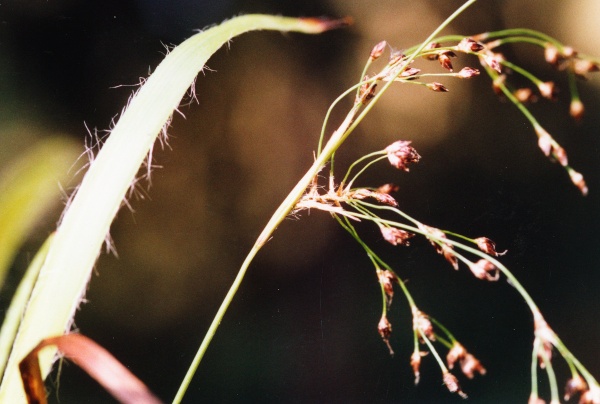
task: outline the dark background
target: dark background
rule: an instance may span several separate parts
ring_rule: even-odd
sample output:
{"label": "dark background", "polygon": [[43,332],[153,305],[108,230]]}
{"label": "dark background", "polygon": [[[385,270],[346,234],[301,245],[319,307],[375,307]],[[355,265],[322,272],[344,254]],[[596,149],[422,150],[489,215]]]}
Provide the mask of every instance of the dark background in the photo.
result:
{"label": "dark background", "polygon": [[[170,147],[156,152],[152,186],[141,200],[131,201],[135,213],[122,209],[111,230],[119,256],[102,255],[75,323],[76,329],[105,346],[165,401],[171,400],[242,260],[273,211],[311,163],[324,113],[331,102],[357,79],[371,47],[384,38],[396,48],[412,46],[422,40],[462,2],[416,1],[347,2],[343,1],[62,1],[0,2],[0,127],[5,155],[19,153],[38,138],[61,133],[85,141],[86,127],[106,130],[140,80],[160,62],[165,44],[178,44],[199,29],[241,13],[264,12],[295,16],[354,16],[355,24],[350,28],[317,36],[268,32],[243,35],[213,57],[196,84],[199,103],[183,107],[170,128]],[[381,165],[364,175],[362,186],[393,182],[402,186],[396,197],[404,211],[428,224],[471,236],[488,236],[509,252],[501,260],[515,273],[539,305],[551,326],[594,375],[600,376],[598,302],[600,248],[599,96],[597,76],[580,87],[588,114],[579,126],[568,118],[568,95],[565,78],[545,65],[541,51],[524,46],[505,50],[509,58],[564,88],[557,103],[540,102],[531,109],[568,152],[571,164],[585,175],[591,194],[583,199],[564,171],[541,154],[529,123],[512,105],[496,99],[485,76],[469,81],[443,80],[451,92],[442,94],[400,85],[390,91],[337,156],[337,168],[398,139],[412,140],[423,160],[407,174]],[[377,332],[382,300],[373,267],[354,241],[325,214],[314,211],[283,223],[255,260],[202,363],[184,402],[458,402],[442,385],[440,372],[431,356],[423,358],[421,384],[415,388],[409,362],[412,347],[411,314],[398,291],[389,317],[394,329],[391,341],[397,355],[391,359]],[[456,273],[424,240],[416,239],[409,248],[390,248],[372,225],[360,224],[361,235],[403,276],[420,309],[440,320],[488,368],[488,374],[471,381],[459,377],[472,402],[525,402],[529,396],[532,320],[525,304],[507,282],[487,283],[475,279],[464,266]],[[541,29],[586,53],[599,54],[593,1],[481,2],[462,15],[446,32],[469,34],[518,26]],[[79,369],[67,363],[58,385],[51,375],[52,402],[110,402],[111,398]],[[59,218],[58,210],[32,236],[14,265],[20,272]],[[554,361],[561,386],[568,377],[566,366],[559,358]],[[338,123],[350,105],[348,100],[333,114],[331,125]],[[461,57],[455,65],[476,67],[478,61]],[[440,72],[435,63],[421,66]]]}

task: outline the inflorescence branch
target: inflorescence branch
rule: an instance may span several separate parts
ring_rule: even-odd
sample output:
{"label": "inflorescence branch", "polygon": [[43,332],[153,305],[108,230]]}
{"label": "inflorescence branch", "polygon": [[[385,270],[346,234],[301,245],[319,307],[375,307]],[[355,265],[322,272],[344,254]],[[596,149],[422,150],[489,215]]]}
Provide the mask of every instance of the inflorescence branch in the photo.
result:
{"label": "inflorescence branch", "polygon": [[[442,323],[420,310],[401,277],[363,241],[354,225],[358,221],[369,221],[378,226],[383,239],[395,246],[407,246],[415,235],[424,236],[456,271],[464,264],[477,279],[493,282],[505,277],[521,296],[531,311],[534,325],[531,375],[533,380],[529,403],[543,402],[538,395],[538,368],[545,370],[549,380],[551,403],[559,403],[558,386],[552,363],[552,355],[555,348],[568,365],[572,375],[565,387],[565,401],[578,394],[582,403],[600,403],[600,384],[572,354],[545,321],[537,305],[519,281],[497,258],[507,252],[497,252],[495,243],[487,237],[472,238],[424,224],[399,209],[397,201],[391,194],[400,188],[395,184],[385,184],[379,187],[353,187],[357,180],[366,170],[386,159],[393,167],[407,172],[421,157],[408,141],[399,140],[379,151],[368,154],[352,163],[339,184],[334,182],[333,153],[330,162],[330,173],[327,186],[320,186],[318,175],[294,208],[294,214],[306,209],[317,209],[329,212],[337,221],[361,246],[373,264],[382,294],[382,312],[377,328],[390,353],[394,355],[391,342],[392,326],[388,319],[395,287],[399,287],[407,301],[412,315],[414,348],[409,360],[415,376],[415,384],[419,383],[421,358],[431,353],[440,366],[443,382],[449,390],[467,398],[451,371],[457,363],[463,373],[469,380],[477,374],[484,375],[486,370],[479,360],[469,352]],[[525,29],[510,29],[467,37],[456,35],[439,37],[404,52],[391,51],[389,60],[377,74],[369,74],[369,70],[384,53],[388,45],[384,40],[373,47],[361,76],[362,80],[336,99],[327,113],[318,147],[320,155],[329,117],[333,108],[350,94],[354,93],[354,102],[345,120],[334,134],[345,139],[387,88],[393,83],[418,84],[437,92],[447,92],[448,88],[442,83],[428,80],[432,77],[468,79],[480,75],[478,68],[466,67],[455,73],[452,61],[458,54],[475,55],[491,79],[494,91],[510,100],[531,123],[538,138],[538,145],[545,155],[558,162],[566,169],[572,181],[585,196],[588,190],[582,175],[569,165],[566,152],[535,118],[525,104],[539,99],[531,88],[512,89],[507,82],[510,72],[526,77],[543,99],[555,100],[557,92],[553,81],[544,81],[506,58],[496,49],[507,44],[522,43],[542,48],[547,62],[567,74],[571,96],[570,115],[577,120],[582,119],[584,108],[577,89],[576,79],[598,70],[600,65],[598,59],[582,55],[541,32]],[[412,64],[418,57],[438,62],[445,73],[424,73]],[[448,350],[445,363],[433,343],[438,343]],[[397,220],[384,219],[378,214],[385,211],[396,215]],[[377,86],[382,83],[382,89],[377,93]]]}

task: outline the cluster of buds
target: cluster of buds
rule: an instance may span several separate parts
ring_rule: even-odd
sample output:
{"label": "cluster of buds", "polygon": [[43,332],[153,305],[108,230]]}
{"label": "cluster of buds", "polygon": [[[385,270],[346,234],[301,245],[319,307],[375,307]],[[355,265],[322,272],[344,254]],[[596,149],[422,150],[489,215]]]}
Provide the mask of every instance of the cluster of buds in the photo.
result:
{"label": "cluster of buds", "polygon": [[580,58],[577,52],[573,48],[566,46],[559,50],[557,46],[548,42],[544,48],[544,55],[547,62],[559,70],[568,70],[570,71],[579,77],[585,79],[588,73],[600,71],[600,65],[596,62],[591,60]]}
{"label": "cluster of buds", "polygon": [[389,161],[391,165],[397,168],[409,172],[408,164],[417,163],[421,157],[414,148],[410,145],[412,141],[396,141],[390,145],[385,148],[387,155]]}

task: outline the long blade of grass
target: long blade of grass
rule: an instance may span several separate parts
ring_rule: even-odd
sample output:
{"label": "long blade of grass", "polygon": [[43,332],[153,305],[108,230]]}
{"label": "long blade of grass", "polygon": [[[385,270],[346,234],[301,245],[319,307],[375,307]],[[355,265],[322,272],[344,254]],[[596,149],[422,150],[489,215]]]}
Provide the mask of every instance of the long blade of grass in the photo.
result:
{"label": "long blade of grass", "polygon": [[[0,390],[0,402],[15,403],[26,402],[17,367],[18,362],[44,338],[61,334],[70,326],[73,315],[83,296],[95,262],[113,220],[140,167],[151,149],[158,135],[171,116],[199,72],[213,53],[235,36],[251,30],[267,30],[292,31],[314,34],[343,25],[347,21],[332,21],[313,19],[302,19],[257,15],[246,15],[232,19],[198,34],[185,41],[169,53],[132,99],[87,172],[58,229],[21,324]],[[47,376],[56,351],[45,350],[40,353],[40,363],[42,374]]]}
{"label": "long blade of grass", "polygon": [[52,234],[46,240],[33,259],[20,283],[7,311],[0,332],[0,374],[3,374],[12,346],[26,306],[47,254],[53,238]]}

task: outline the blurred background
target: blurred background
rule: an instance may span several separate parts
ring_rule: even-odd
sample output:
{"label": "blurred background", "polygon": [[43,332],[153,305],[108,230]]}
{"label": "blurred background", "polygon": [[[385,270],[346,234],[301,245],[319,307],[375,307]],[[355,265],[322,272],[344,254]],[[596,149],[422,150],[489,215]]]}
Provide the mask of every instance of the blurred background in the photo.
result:
{"label": "blurred background", "polygon": [[[105,131],[117,117],[138,82],[156,67],[164,55],[164,45],[178,44],[198,30],[238,14],[259,12],[295,16],[353,16],[354,26],[317,36],[269,32],[245,34],[217,53],[195,85],[199,103],[181,107],[171,126],[169,147],[155,151],[152,187],[120,214],[110,230],[119,256],[101,255],[74,327],[109,350],[165,401],[171,400],[238,268],[271,214],[311,163],[325,111],[339,94],[357,81],[372,46],[384,39],[397,50],[419,43],[463,1],[352,1],[330,0],[290,1],[244,0],[214,1],[68,0],[0,2],[0,165],[4,165],[45,137],[61,135],[83,144],[90,130]],[[423,158],[408,174],[382,164],[364,175],[360,185],[375,186],[391,181],[401,186],[396,198],[404,211],[425,223],[474,237],[488,236],[509,253],[501,258],[531,293],[555,331],[596,377],[600,376],[599,346],[600,180],[600,79],[593,76],[580,87],[587,114],[579,125],[568,117],[567,80],[545,64],[541,50],[520,46],[504,51],[510,59],[563,88],[556,103],[542,101],[530,107],[543,125],[566,148],[571,164],[585,175],[591,193],[584,199],[563,170],[540,153],[532,128],[514,106],[495,97],[485,76],[467,81],[443,80],[450,93],[435,93],[416,86],[396,86],[382,100],[337,155],[337,170],[365,154],[381,149],[397,139],[411,140]],[[284,222],[255,260],[194,379],[184,402],[410,403],[462,401],[446,391],[432,356],[423,358],[421,384],[415,388],[409,361],[412,348],[411,317],[403,296],[396,294],[391,311],[393,359],[376,331],[382,307],[380,291],[372,265],[353,240],[325,213],[315,211]],[[359,225],[362,235],[403,277],[421,309],[442,322],[488,368],[488,375],[471,380],[458,376],[471,402],[525,402],[529,396],[532,319],[524,303],[507,282],[487,283],[475,279],[464,266],[456,273],[425,240],[415,239],[408,248],[390,248],[372,225]],[[449,33],[472,34],[511,27],[540,29],[585,53],[599,55],[598,1],[506,1],[478,2],[445,31]],[[65,364],[59,381],[52,374],[50,400],[63,403],[110,403],[112,398],[75,366]],[[15,260],[9,281],[2,291],[3,311],[25,266],[59,220],[61,202],[40,222]],[[338,124],[353,101],[349,98],[332,114],[331,128]],[[563,361],[555,360],[561,386],[569,376]],[[477,66],[477,60],[460,57],[454,66]],[[433,71],[442,71],[437,63],[419,62]],[[76,182],[62,184],[67,194]]]}

